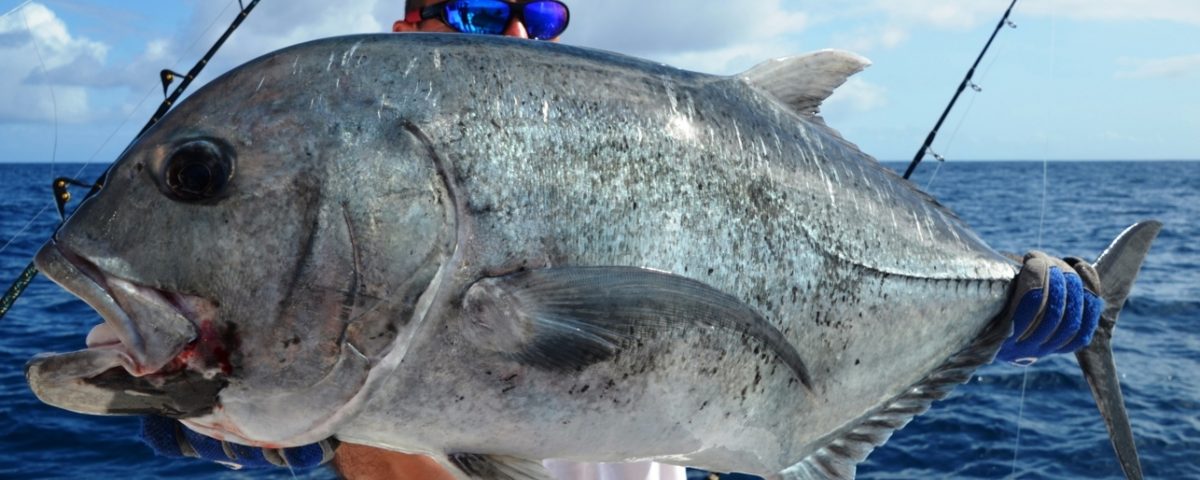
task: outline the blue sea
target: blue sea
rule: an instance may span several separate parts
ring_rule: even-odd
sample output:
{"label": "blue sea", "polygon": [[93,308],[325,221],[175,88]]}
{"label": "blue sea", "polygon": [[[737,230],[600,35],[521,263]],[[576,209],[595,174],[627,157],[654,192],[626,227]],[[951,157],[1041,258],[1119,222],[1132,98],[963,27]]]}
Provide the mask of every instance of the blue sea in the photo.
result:
{"label": "blue sea", "polygon": [[[1147,478],[1200,478],[1200,162],[964,162],[922,165],[914,181],[961,216],[996,249],[1021,253],[1038,248],[1054,254],[1093,258],[1124,228],[1141,219],[1158,219],[1165,224],[1123,312],[1114,337],[1116,361]],[[877,450],[859,470],[859,479],[916,478],[1122,478],[1102,421],[1072,355],[1046,359],[1028,368],[990,364]],[[87,305],[40,276],[0,322],[0,478],[293,478],[288,471],[236,471],[198,461],[157,458],[136,437],[138,422],[133,418],[83,416],[38,403],[24,382],[23,365],[37,352],[78,350],[98,317]],[[3,289],[18,275],[58,222],[49,185],[55,176],[71,175],[89,182],[101,173],[103,165],[0,164],[0,243],[0,275]],[[298,478],[332,478],[331,471],[298,472]]]}

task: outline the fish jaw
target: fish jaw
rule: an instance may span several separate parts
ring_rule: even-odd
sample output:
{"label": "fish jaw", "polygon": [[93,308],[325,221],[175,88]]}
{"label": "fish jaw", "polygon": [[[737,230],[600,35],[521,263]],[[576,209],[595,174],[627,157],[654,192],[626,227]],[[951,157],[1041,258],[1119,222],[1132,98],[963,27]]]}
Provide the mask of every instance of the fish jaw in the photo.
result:
{"label": "fish jaw", "polygon": [[36,266],[52,280],[82,299],[97,311],[105,321],[88,332],[85,349],[64,354],[42,353],[26,365],[26,376],[32,390],[43,402],[80,413],[106,415],[152,413],[180,418],[208,412],[217,404],[216,395],[226,384],[224,377],[233,371],[223,339],[214,332],[216,304],[200,297],[161,290],[106,274],[92,262],[52,240],[35,257]]}

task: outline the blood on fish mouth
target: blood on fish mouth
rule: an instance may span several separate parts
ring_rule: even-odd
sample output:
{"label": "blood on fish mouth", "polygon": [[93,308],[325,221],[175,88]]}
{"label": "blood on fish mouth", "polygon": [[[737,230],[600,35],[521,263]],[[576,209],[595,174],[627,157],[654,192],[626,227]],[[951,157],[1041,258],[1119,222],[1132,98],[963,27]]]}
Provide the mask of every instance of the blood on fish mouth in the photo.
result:
{"label": "blood on fish mouth", "polygon": [[[87,348],[114,348],[125,354],[130,361],[125,365],[126,371],[135,377],[174,373],[189,367],[211,378],[218,373],[228,374],[234,372],[229,360],[229,348],[216,325],[216,302],[198,296],[146,286],[107,274],[94,264],[65,248],[58,247],[63,257],[99,288],[74,292],[90,304],[114,302],[124,316],[104,316],[104,311],[98,308],[105,320],[90,330],[86,341]],[[147,312],[177,314],[175,330],[191,338],[179,338],[168,344],[171,352],[145,352],[154,349],[155,338],[146,338],[145,332],[157,332],[160,328],[144,331],[139,329],[142,325],[153,323],[162,318],[142,318]],[[92,300],[81,293],[103,293],[104,298]]]}
{"label": "blood on fish mouth", "polygon": [[233,371],[230,353],[235,345],[231,331],[220,327],[217,302],[199,296],[157,288],[106,273],[94,263],[52,241],[37,252],[36,265],[48,277],[89,304],[105,321],[89,330],[85,341],[87,348],[73,352],[38,355],[26,364],[25,372],[30,388],[45,403],[84,414],[154,414],[183,419],[207,415],[220,406],[220,393],[228,384],[228,377]]}

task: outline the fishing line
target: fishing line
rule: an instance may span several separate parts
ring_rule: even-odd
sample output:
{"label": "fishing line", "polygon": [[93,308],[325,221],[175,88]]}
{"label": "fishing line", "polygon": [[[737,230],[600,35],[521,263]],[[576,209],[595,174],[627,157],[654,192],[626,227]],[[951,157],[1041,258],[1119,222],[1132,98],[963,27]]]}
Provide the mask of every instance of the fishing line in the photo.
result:
{"label": "fishing line", "polygon": [[34,222],[46,211],[51,207],[48,205],[44,205],[40,211],[31,219],[14,235],[1,246],[0,247],[0,253],[2,253],[18,238],[27,231]]}
{"label": "fishing line", "polygon": [[[249,4],[243,4],[242,0],[238,0],[240,10],[235,18],[222,34],[183,78],[179,85],[175,89],[160,105],[151,118],[130,143],[130,145],[155,124],[167,113],[191,83],[199,74],[224,43],[241,24],[261,0],[250,0]],[[37,269],[35,263],[31,261],[0,299],[0,318],[2,318],[28,286],[37,273]],[[84,198],[85,200],[99,191],[101,181],[111,168],[111,163],[109,167],[97,180]],[[170,83],[166,78],[162,76],[164,92]],[[130,146],[126,146],[122,153],[127,152]],[[226,9],[233,4],[231,0]]]}
{"label": "fishing line", "polygon": [[1016,28],[1008,19],[1017,0],[1012,0],[997,24],[988,40],[958,86],[954,94],[921,146],[917,151],[902,177],[905,179],[909,179],[917,166],[928,152],[937,134],[956,102],[968,85],[975,86],[971,81],[977,68],[1001,29],[1006,25]]}
{"label": "fishing line", "polygon": [[1010,478],[1016,478],[1016,471],[1019,453],[1020,441],[1022,430],[1023,413],[1026,395],[1026,387],[1027,387],[1030,365],[1022,365],[1023,374],[1020,398],[1019,403],[1017,422],[1017,428],[1013,453],[1013,457],[1010,470]]}
{"label": "fishing line", "polygon": [[25,0],[14,7],[0,16],[2,18],[14,13],[33,1],[31,0]]}
{"label": "fishing line", "polygon": [[[1043,139],[1042,185],[1039,220],[1037,234],[1036,248],[1041,251],[1042,247],[1048,191],[1048,158],[1050,136],[1048,132]],[[1019,454],[1026,386],[1027,387],[1030,365],[1024,365],[1024,370],[1017,422],[1017,429],[1013,452],[1013,457],[1010,474],[1015,477],[1016,473],[1016,467]],[[1049,58],[1047,74],[1047,79],[1053,79],[1056,66],[1056,17],[1052,15],[1050,23],[1050,39]],[[1043,118],[1049,120],[1054,110],[1052,102],[1045,102],[1046,114]]]}
{"label": "fishing line", "polygon": [[[122,120],[88,157],[72,176],[72,178],[80,177],[98,155],[129,122],[151,96],[156,92],[157,88],[152,85]],[[192,38],[191,42],[177,57],[175,64],[182,62],[185,53],[193,51],[202,38],[206,36],[231,7],[235,0],[230,0],[222,10],[216,14],[205,28]],[[54,108],[54,140],[52,153],[50,178],[55,178],[54,172],[59,132],[56,96],[52,85],[48,84]],[[49,208],[49,204],[42,208],[20,229],[0,247],[0,253],[6,251],[9,246],[29,230],[30,226],[36,222]],[[30,35],[41,66],[43,78],[50,79],[31,27],[24,12],[21,11],[25,26]],[[7,12],[3,16],[13,14],[33,0],[27,0],[21,4]],[[6,309],[0,308],[0,317]]]}
{"label": "fishing line", "polygon": [[[33,0],[26,0],[3,15],[4,17],[19,11],[25,27],[30,36],[30,42],[33,47],[38,60],[42,76],[46,80],[52,103],[53,132],[52,143],[52,150],[50,166],[50,177],[53,178],[56,163],[59,132],[59,121],[56,95],[53,85],[49,80],[48,71],[36,37],[23,8]],[[30,228],[45,211],[49,209],[49,205],[44,205],[30,220],[0,247],[1,254],[14,242]],[[28,276],[29,272],[22,272],[21,276]]]}
{"label": "fishing line", "polygon": [[30,34],[30,42],[38,59],[40,68],[51,98],[52,106],[53,129],[51,163],[50,164],[50,177],[54,178],[54,168],[56,161],[57,148],[58,144],[59,124],[57,102],[54,86],[49,77],[43,56],[42,56],[38,42],[29,23],[28,17],[23,8],[20,9],[21,16],[28,33]]}
{"label": "fishing line", "polygon": [[[80,176],[86,168],[103,149],[115,136],[120,130],[126,126],[135,113],[137,113],[145,103],[157,90],[157,86],[152,86],[146,90],[146,92],[125,117],[122,121],[112,132],[88,158],[80,169],[76,171],[75,176]],[[196,35],[192,36],[192,42],[179,53],[174,63],[177,64],[183,61],[184,54],[192,52],[199,43],[217,24],[218,20],[220,20],[232,6],[235,0],[230,0],[221,11],[216,14],[205,28]],[[131,140],[130,145],[134,144]]]}
{"label": "fishing line", "polygon": [[[925,191],[929,192],[930,188],[934,187],[934,180],[937,180],[937,173],[942,171],[942,164],[946,163],[946,157],[950,155],[950,146],[954,146],[954,139],[958,137],[963,124],[967,121],[967,116],[971,116],[971,110],[980,93],[984,91],[972,81],[972,90],[976,91],[976,95],[971,95],[971,101],[967,101],[967,107],[959,117],[958,122],[955,122],[954,131],[950,133],[950,137],[942,147],[942,155],[937,157],[937,166],[929,177],[929,181],[925,185]],[[996,65],[996,60],[1000,59],[1002,51],[991,55],[991,59],[983,69],[983,73],[981,77],[980,82],[986,79],[991,71],[991,67]]]}

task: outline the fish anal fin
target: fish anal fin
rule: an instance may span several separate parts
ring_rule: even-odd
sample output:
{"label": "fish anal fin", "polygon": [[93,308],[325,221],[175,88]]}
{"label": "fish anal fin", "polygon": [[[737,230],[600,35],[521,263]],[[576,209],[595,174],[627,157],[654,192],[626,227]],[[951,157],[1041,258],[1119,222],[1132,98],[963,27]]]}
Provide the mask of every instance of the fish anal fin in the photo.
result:
{"label": "fish anal fin", "polygon": [[874,410],[827,437],[823,446],[800,462],[780,472],[778,477],[787,480],[851,480],[855,478],[857,466],[877,447],[886,443],[893,433],[907,425],[914,417],[927,411],[933,402],[945,398],[955,386],[966,382],[977,368],[992,361],[1003,342],[1012,332],[1011,322],[993,321],[969,345],[953,355],[921,380]]}
{"label": "fish anal fin", "polygon": [[449,462],[466,478],[480,480],[554,480],[550,474],[539,461],[503,455],[491,455],[468,453],[455,453],[448,455]]}
{"label": "fish anal fin", "polygon": [[481,279],[469,287],[462,301],[466,337],[482,350],[497,352],[536,368],[565,371],[584,367],[613,357],[624,347],[640,337],[664,330],[699,331],[731,331],[757,340],[793,370],[800,382],[811,390],[811,380],[800,355],[779,330],[739,299],[696,280],[647,268],[612,266],[552,267]]}

